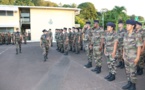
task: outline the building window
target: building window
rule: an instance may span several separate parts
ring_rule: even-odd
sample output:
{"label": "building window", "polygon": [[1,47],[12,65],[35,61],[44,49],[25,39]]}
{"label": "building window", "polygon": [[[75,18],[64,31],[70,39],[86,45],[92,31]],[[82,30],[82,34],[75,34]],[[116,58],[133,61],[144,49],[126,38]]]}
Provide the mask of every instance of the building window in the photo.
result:
{"label": "building window", "polygon": [[13,11],[0,11],[0,16],[13,16]]}
{"label": "building window", "polygon": [[6,16],[6,11],[0,11],[0,16]]}
{"label": "building window", "polygon": [[0,27],[0,32],[8,32],[13,33],[14,32],[14,28],[12,27]]}
{"label": "building window", "polygon": [[13,11],[7,11],[7,16],[13,16]]}

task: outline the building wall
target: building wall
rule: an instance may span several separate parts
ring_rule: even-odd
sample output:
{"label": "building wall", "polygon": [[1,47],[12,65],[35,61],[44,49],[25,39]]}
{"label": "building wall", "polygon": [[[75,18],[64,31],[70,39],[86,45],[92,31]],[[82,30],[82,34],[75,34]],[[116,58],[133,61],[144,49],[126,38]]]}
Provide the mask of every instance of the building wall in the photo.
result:
{"label": "building wall", "polygon": [[20,24],[19,23],[19,11],[14,11],[13,14],[13,16],[0,16],[0,25],[4,25],[5,28],[5,26],[9,26],[9,25],[14,27],[14,32],[16,29],[17,28],[18,28]]}
{"label": "building wall", "polygon": [[34,41],[38,41],[40,40],[40,36],[43,34],[42,31],[43,29],[47,29],[47,31],[50,27],[52,29],[53,35],[53,37],[55,33],[55,29],[58,28],[63,28],[65,27],[70,28],[75,25],[75,12],[73,11],[62,10],[58,10],[42,9],[30,9],[30,18],[31,22],[30,20],[31,24],[31,38],[32,36],[31,40]]}

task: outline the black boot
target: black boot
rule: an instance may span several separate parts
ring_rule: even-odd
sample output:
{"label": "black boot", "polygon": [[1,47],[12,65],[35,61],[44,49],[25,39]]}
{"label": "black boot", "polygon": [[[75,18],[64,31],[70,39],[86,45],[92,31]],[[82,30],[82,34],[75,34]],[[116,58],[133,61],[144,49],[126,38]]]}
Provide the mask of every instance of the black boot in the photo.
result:
{"label": "black boot", "polygon": [[44,62],[46,62],[47,58],[45,54],[44,57]]}
{"label": "black boot", "polygon": [[87,68],[91,68],[92,66],[92,62],[87,62],[89,63],[84,66]]}
{"label": "black boot", "polygon": [[90,71],[96,72],[98,70],[98,66],[95,67],[95,68]]}
{"label": "black boot", "polygon": [[16,54],[18,54],[18,49],[16,49]]}
{"label": "black boot", "polygon": [[106,79],[109,81],[111,81],[115,80],[115,74],[112,74],[110,78]]}
{"label": "black boot", "polygon": [[132,83],[131,87],[127,90],[136,90],[136,84],[134,83]]}
{"label": "black boot", "polygon": [[97,71],[96,72],[97,74],[101,73],[101,66],[99,66]]}
{"label": "black boot", "polygon": [[120,60],[117,66],[116,65],[117,68],[121,67],[122,63]]}
{"label": "black boot", "polygon": [[112,76],[112,75],[110,72],[106,77],[103,78],[108,79]]}
{"label": "black boot", "polygon": [[123,62],[122,60],[122,65],[120,66],[120,70],[121,69],[125,68],[124,60]]}
{"label": "black boot", "polygon": [[131,87],[132,83],[131,81],[127,81],[129,82],[124,86],[123,85],[122,89],[129,89]]}
{"label": "black boot", "polygon": [[143,74],[143,68],[140,68],[139,72],[136,74],[141,75]]}

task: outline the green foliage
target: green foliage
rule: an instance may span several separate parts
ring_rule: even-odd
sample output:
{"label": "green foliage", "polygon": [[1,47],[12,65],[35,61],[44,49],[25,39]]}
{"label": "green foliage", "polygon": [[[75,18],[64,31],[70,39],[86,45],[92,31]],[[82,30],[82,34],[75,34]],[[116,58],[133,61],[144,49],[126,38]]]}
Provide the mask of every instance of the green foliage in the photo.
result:
{"label": "green foliage", "polygon": [[81,18],[78,16],[75,17],[75,22],[76,24],[80,24],[80,25],[82,28],[85,24],[85,20]]}
{"label": "green foliage", "polygon": [[88,20],[94,18],[92,19],[96,19],[96,15],[97,16],[95,7],[92,3],[88,2],[84,2],[84,3],[79,4],[78,8],[82,9],[81,12],[80,17],[85,19]]}

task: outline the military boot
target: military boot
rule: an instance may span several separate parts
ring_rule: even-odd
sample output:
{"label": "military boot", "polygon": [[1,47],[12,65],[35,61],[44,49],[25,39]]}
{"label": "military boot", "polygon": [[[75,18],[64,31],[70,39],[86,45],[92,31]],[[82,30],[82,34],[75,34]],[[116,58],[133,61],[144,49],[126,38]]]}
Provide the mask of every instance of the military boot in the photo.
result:
{"label": "military boot", "polygon": [[47,58],[46,54],[45,56],[44,54],[44,62],[46,62]]}
{"label": "military boot", "polygon": [[90,71],[96,72],[98,70],[98,66],[95,67],[95,68]]}
{"label": "military boot", "polygon": [[87,62],[89,63],[84,66],[87,68],[91,68],[92,66],[92,62]]}
{"label": "military boot", "polygon": [[109,71],[109,74],[105,77],[103,78],[108,79],[112,76],[112,75]]}
{"label": "military boot", "polygon": [[117,68],[121,67],[122,63],[120,60],[117,66],[116,65]]}
{"label": "military boot", "polygon": [[127,90],[136,90],[136,84],[134,83],[132,83],[131,87]]}
{"label": "military boot", "polygon": [[102,73],[101,72],[101,66],[99,66],[97,72],[96,70],[96,74]]}
{"label": "military boot", "polygon": [[138,75],[142,75],[143,73],[143,68],[139,68],[141,69],[137,72]]}
{"label": "military boot", "polygon": [[122,65],[120,66],[120,70],[121,69],[125,68],[124,60],[123,62],[122,60]]}
{"label": "military boot", "polygon": [[131,87],[132,83],[131,81],[127,81],[129,82],[124,86],[123,85],[122,89],[129,89]]}
{"label": "military boot", "polygon": [[18,49],[16,49],[16,54],[18,54]]}
{"label": "military boot", "polygon": [[112,74],[110,78],[106,79],[109,81],[111,81],[115,80],[115,74]]}

